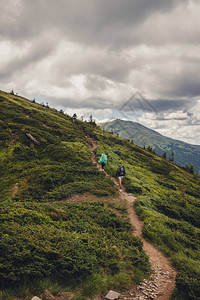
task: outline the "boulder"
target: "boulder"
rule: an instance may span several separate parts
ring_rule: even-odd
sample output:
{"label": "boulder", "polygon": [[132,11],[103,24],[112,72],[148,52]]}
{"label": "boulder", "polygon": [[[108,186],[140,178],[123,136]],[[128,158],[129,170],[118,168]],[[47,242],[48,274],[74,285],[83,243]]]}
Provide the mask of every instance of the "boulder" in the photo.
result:
{"label": "boulder", "polygon": [[109,300],[114,300],[119,298],[120,296],[121,295],[117,292],[111,290],[106,294],[105,298]]}
{"label": "boulder", "polygon": [[39,145],[40,143],[40,142],[36,140],[37,139],[33,137],[30,133],[26,133],[26,136],[30,139],[36,144]]}

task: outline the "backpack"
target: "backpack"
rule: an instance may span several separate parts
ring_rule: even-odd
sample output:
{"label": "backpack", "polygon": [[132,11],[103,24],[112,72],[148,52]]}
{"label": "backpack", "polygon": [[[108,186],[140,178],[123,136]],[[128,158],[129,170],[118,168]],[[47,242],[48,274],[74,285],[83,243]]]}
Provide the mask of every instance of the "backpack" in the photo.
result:
{"label": "backpack", "polygon": [[118,176],[125,176],[126,173],[125,168],[124,166],[119,166],[118,169]]}
{"label": "backpack", "polygon": [[99,163],[103,163],[107,164],[107,155],[103,154],[102,154],[100,159],[99,162]]}

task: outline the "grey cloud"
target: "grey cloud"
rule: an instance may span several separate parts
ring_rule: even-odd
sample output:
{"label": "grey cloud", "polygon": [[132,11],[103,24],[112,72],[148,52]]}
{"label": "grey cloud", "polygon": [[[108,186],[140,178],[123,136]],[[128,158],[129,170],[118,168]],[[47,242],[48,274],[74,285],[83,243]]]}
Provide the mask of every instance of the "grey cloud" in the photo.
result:
{"label": "grey cloud", "polygon": [[[29,39],[39,34],[47,29],[53,28],[58,30],[61,34],[65,33],[66,38],[75,41],[83,43],[112,45],[120,45],[134,42],[134,26],[142,22],[156,11],[169,11],[179,0],[147,0],[123,0],[125,1],[117,0],[82,0],[79,6],[76,1],[70,0],[60,0],[56,1],[52,0],[39,0],[29,1],[21,0],[19,6],[13,8],[10,2],[3,1],[0,7],[2,13],[5,17],[0,23],[1,27],[0,32],[1,36],[5,38],[20,39]],[[128,35],[125,34],[128,30]]]}
{"label": "grey cloud", "polygon": [[174,74],[168,74],[168,75],[163,82],[167,83],[166,84],[164,89],[166,89],[165,92],[168,96],[176,97],[179,98],[183,97],[187,98],[188,97],[190,98],[195,97],[200,95],[200,81],[199,64],[192,64],[192,65],[186,61],[185,59],[179,67],[181,70],[178,75]]}
{"label": "grey cloud", "polygon": [[[51,39],[48,38],[50,37],[41,36],[40,38],[35,41],[33,41],[30,45],[30,49],[27,50],[24,54],[17,58],[15,57],[10,59],[10,61],[5,65],[4,69],[0,70],[0,76],[3,80],[7,80],[9,78],[14,77],[16,76],[16,72],[22,72],[23,69],[26,68],[32,64],[35,66],[36,63],[41,61],[42,59],[47,57],[49,55],[55,50],[55,46]],[[14,48],[15,44],[12,44],[13,48]],[[23,43],[21,46],[23,50]]]}
{"label": "grey cloud", "polygon": [[[152,99],[147,99],[141,94],[143,93],[136,93],[136,94],[131,97],[131,98],[124,102],[120,109],[122,109],[126,111],[138,111],[138,110],[142,111],[158,113],[162,112],[172,112],[174,111],[187,109],[188,105],[191,105],[191,100],[176,99],[172,100],[162,99],[150,100]],[[193,104],[195,105],[196,101],[194,99]]]}
{"label": "grey cloud", "polygon": [[[192,44],[196,29],[192,30],[192,34],[183,32],[174,27],[171,33],[169,28],[171,17],[170,13],[178,5],[188,4],[190,0],[82,0],[78,1],[72,0],[38,0],[30,1],[0,0],[0,7],[1,15],[0,22],[0,34],[1,40],[11,40],[13,47],[27,42],[32,45],[29,51],[21,58],[11,57],[5,69],[0,70],[1,83],[12,79],[17,85],[19,74],[27,74],[30,66],[34,68],[46,57],[50,73],[42,82],[48,86],[65,88],[71,85],[70,80],[72,76],[81,74],[85,76],[85,87],[93,97],[85,97],[81,100],[72,96],[62,99],[58,96],[46,99],[53,104],[74,107],[113,108],[128,110],[160,113],[181,110],[189,112],[191,98],[200,95],[199,50],[197,46],[196,56],[189,52],[190,48],[184,49],[185,43]],[[121,99],[121,105],[119,97],[103,99],[103,92],[110,88],[120,89],[120,84],[124,84],[123,89],[144,90],[150,93],[156,91],[158,96],[152,100],[147,99],[141,95],[132,99]],[[56,50],[63,41],[71,41],[77,49],[77,55],[57,54]],[[166,17],[166,28],[152,27],[145,21],[154,19],[157,14]],[[134,50],[140,44],[147,45],[147,50]],[[164,51],[163,43],[168,44],[169,50]],[[32,79],[27,76],[26,82],[20,84],[25,85]],[[170,47],[171,43],[181,46],[176,48]],[[177,20],[177,27],[181,28],[182,23]],[[176,72],[172,69],[174,65],[180,72]],[[48,64],[49,55],[54,58]],[[153,85],[149,78],[155,78]],[[133,49],[133,56],[130,54],[130,49]],[[39,90],[40,78],[38,78],[38,86]],[[130,75],[135,72],[132,80]],[[175,49],[173,54],[170,49]],[[200,40],[198,35],[196,40]]]}
{"label": "grey cloud", "polygon": [[1,70],[3,71],[0,71],[0,77],[1,83],[6,83],[6,82],[9,76],[10,77],[11,76],[10,72],[5,70]]}
{"label": "grey cloud", "polygon": [[[179,111],[187,112],[188,117],[191,117],[193,114],[189,112],[189,109],[197,104],[197,100],[185,99],[179,98],[181,99],[173,99],[175,100],[167,99],[148,99],[143,96],[142,93],[138,92],[131,97],[127,100],[123,102],[121,106],[116,105],[117,108],[121,110],[127,111],[138,112],[136,111],[150,112],[155,113],[157,116],[156,120],[160,119],[161,120],[163,119],[162,114],[166,112],[175,112],[181,110]],[[179,118],[177,119],[181,119],[183,118]]]}
{"label": "grey cloud", "polygon": [[99,109],[101,109],[110,108],[111,106],[109,102],[106,105],[105,100],[106,99],[99,97],[95,96],[93,97],[89,97],[82,100],[74,101],[74,99],[69,97],[68,98],[66,94],[66,98],[57,98],[55,103],[55,98],[51,97],[46,98],[46,99],[50,105],[50,106],[54,107],[56,103],[56,106],[63,106],[61,107],[66,108],[68,107],[76,109],[77,108]]}
{"label": "grey cloud", "polygon": [[[172,112],[178,110],[183,110],[188,107],[189,104],[191,104],[191,100],[178,99],[170,100],[164,99],[156,100],[151,101],[153,107],[155,107],[157,111],[162,112]],[[196,102],[195,100],[194,102]]]}
{"label": "grey cloud", "polygon": [[120,52],[107,51],[103,49],[94,48],[94,52],[91,48],[82,48],[74,53],[67,54],[69,53],[64,54],[58,58],[52,67],[54,68],[54,73],[57,73],[57,76],[68,76],[77,75],[81,73],[88,77],[88,83],[91,79],[93,82],[95,77],[97,78],[96,81],[99,82],[101,76],[102,77],[101,81],[108,79],[117,82],[127,82],[130,73],[132,68],[138,65],[134,62],[130,61],[125,55],[120,54]]}
{"label": "grey cloud", "polygon": [[[112,109],[116,109],[120,111],[137,113],[138,111],[156,113],[156,120],[166,120],[166,117],[163,116],[163,113],[167,112],[169,113],[178,111],[182,111],[187,113],[189,119],[194,115],[189,110],[197,104],[197,100],[185,99],[180,99],[168,100],[158,99],[154,100],[145,98],[142,93],[138,92],[133,95],[127,100],[115,101],[115,99],[110,98],[106,99],[96,95],[95,97],[95,93],[98,94],[99,91],[109,88],[111,84],[103,78],[94,76],[88,76],[86,81],[86,85],[90,90],[94,90],[94,96],[85,98],[81,100],[76,100],[75,102],[73,98],[66,97],[64,100],[63,98],[57,99],[57,104],[66,107],[83,108],[85,107],[99,109],[103,109],[107,108]],[[51,103],[55,102],[55,98],[48,97],[48,101]],[[185,117],[176,117],[177,120],[185,119]]]}
{"label": "grey cloud", "polygon": [[107,54],[104,58],[100,58],[100,60],[97,56],[95,63],[94,60],[92,63],[89,61],[86,62],[87,64],[86,68],[90,74],[94,74],[97,76],[101,76],[107,79],[112,80],[116,82],[127,82],[128,77],[131,71],[131,66],[134,64],[132,64],[124,58],[119,56],[117,60],[117,57],[112,57],[112,55]]}
{"label": "grey cloud", "polygon": [[178,96],[191,97],[199,96],[200,94],[200,74],[194,74],[193,77],[190,77],[188,73],[187,75],[180,80],[176,82],[177,89],[176,90]]}
{"label": "grey cloud", "polygon": [[91,91],[97,92],[101,92],[101,91],[106,89],[111,86],[111,83],[110,83],[106,80],[100,76],[90,75],[88,75],[86,79],[86,81],[85,85],[86,89],[87,89]]}
{"label": "grey cloud", "polygon": [[157,110],[155,106],[154,107],[153,102],[145,98],[142,93],[138,91],[139,92],[134,93],[128,100],[123,101],[123,102],[119,107],[118,105],[118,109],[127,112],[133,112],[133,113],[138,111],[149,112],[157,112]]}

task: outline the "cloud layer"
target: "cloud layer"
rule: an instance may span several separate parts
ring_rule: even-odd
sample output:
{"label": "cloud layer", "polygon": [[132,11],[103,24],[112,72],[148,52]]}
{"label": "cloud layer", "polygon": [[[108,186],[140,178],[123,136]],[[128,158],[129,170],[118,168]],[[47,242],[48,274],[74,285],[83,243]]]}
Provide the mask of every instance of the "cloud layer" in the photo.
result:
{"label": "cloud layer", "polygon": [[[0,7],[1,14],[0,23],[0,89],[9,91],[13,89],[24,96],[47,101],[51,106],[64,108],[68,111],[80,109],[78,111],[92,110],[99,120],[118,116],[120,111],[124,111],[126,116],[134,121],[138,121],[166,135],[187,141],[200,144],[200,138],[195,136],[199,132],[200,92],[200,74],[199,70],[200,58],[200,20],[199,16],[200,4],[198,0],[105,0],[57,0],[36,0],[32,1],[18,0],[0,0]],[[137,104],[132,111],[127,103],[132,97]],[[142,96],[139,100],[134,96],[138,93]],[[144,116],[149,112],[148,119]],[[143,105],[138,106],[142,100]]]}

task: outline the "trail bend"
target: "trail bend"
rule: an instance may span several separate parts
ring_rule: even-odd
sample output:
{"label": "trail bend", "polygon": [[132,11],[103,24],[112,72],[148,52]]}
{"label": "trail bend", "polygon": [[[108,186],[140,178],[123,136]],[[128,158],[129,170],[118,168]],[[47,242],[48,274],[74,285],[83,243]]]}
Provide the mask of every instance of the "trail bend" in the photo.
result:
{"label": "trail bend", "polygon": [[[169,300],[173,291],[175,287],[175,283],[176,271],[172,266],[171,262],[157,249],[151,244],[145,240],[142,234],[143,222],[139,220],[139,219],[134,209],[134,204],[136,197],[132,194],[127,193],[124,188],[118,197],[122,200],[126,200],[127,206],[128,216],[131,223],[134,229],[134,235],[140,237],[143,243],[143,249],[149,258],[152,268],[152,272],[151,279],[144,279],[142,283],[131,290],[127,292],[122,293],[122,298],[127,300],[132,299],[139,300],[148,299],[165,300]],[[103,171],[100,166],[97,162],[95,155],[95,149],[97,148],[97,144],[95,140],[89,137],[87,138],[91,143],[90,147],[92,155],[92,161],[99,171]],[[118,183],[116,179],[112,177],[105,172],[106,176],[111,178],[116,186],[118,187]]]}

